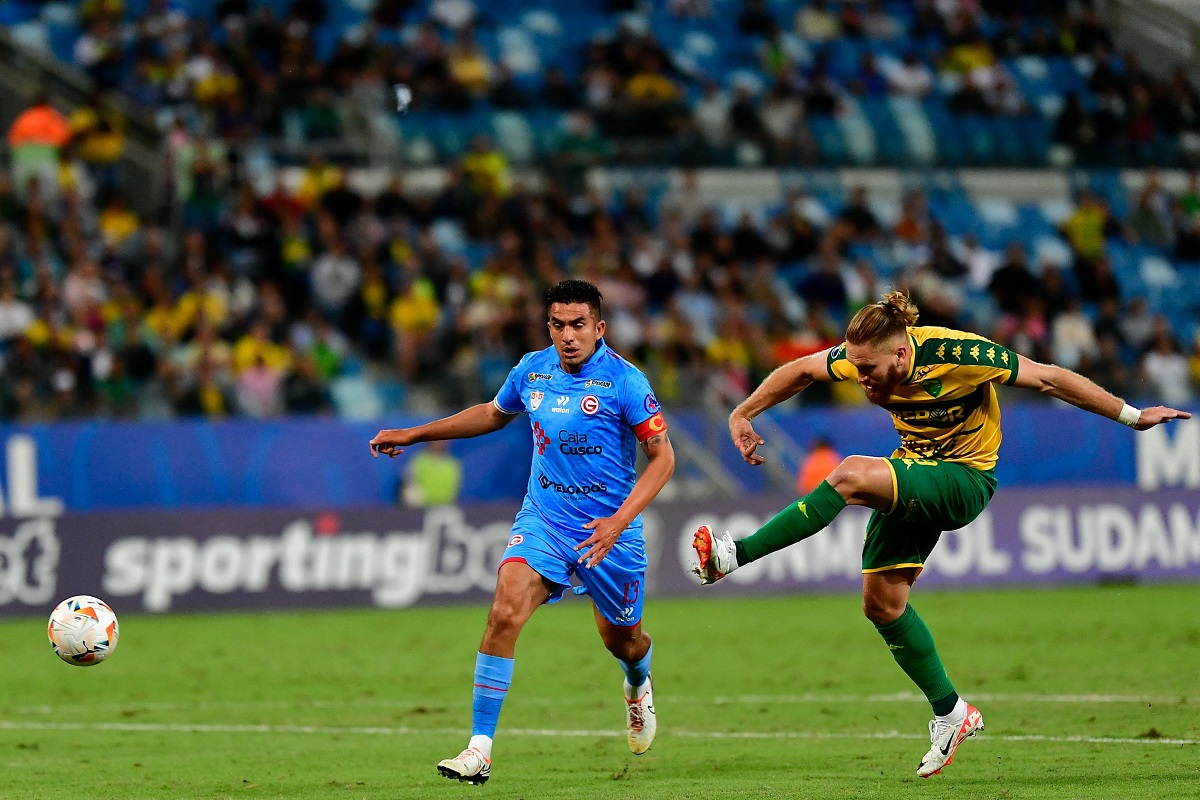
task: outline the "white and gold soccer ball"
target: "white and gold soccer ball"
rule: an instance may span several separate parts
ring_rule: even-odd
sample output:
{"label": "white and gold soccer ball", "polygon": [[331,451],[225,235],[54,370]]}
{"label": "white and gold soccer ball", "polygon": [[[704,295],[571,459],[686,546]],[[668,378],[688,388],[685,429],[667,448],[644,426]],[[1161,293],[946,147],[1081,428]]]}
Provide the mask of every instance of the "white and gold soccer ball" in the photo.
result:
{"label": "white and gold soccer ball", "polygon": [[69,664],[80,666],[91,666],[104,661],[117,646],[119,633],[117,618],[111,607],[96,597],[85,595],[77,595],[62,601],[51,614],[48,627],[48,637],[56,655]]}

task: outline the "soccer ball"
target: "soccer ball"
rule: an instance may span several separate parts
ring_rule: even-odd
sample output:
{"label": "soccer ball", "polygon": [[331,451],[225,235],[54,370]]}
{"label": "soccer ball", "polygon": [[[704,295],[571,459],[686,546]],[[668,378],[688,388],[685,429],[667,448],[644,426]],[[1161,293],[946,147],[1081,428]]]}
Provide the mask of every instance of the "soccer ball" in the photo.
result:
{"label": "soccer ball", "polygon": [[117,646],[119,633],[117,620],[112,608],[97,598],[86,595],[77,595],[62,601],[51,614],[48,627],[48,637],[56,655],[69,664],[80,666],[90,666],[104,661]]}

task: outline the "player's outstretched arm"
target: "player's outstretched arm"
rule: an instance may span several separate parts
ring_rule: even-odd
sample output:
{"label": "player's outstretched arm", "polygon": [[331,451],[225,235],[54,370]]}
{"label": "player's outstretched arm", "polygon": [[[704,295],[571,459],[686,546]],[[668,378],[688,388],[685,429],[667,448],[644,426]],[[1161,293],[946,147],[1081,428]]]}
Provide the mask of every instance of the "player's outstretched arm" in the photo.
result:
{"label": "player's outstretched arm", "polygon": [[747,399],[734,409],[729,418],[730,432],[733,441],[747,463],[759,465],[765,462],[765,458],[754,451],[766,442],[754,431],[751,421],[766,410],[794,396],[815,381],[829,382],[827,362],[829,349],[820,352],[804,356],[774,370]]}
{"label": "player's outstretched arm", "polygon": [[383,454],[392,457],[399,455],[405,448],[420,442],[454,439],[470,438],[486,434],[500,429],[507,425],[516,415],[503,412],[492,401],[473,406],[451,416],[410,428],[381,430],[369,443],[373,457]]}
{"label": "player's outstretched arm", "polygon": [[665,432],[654,435],[641,444],[648,458],[648,465],[638,478],[630,493],[615,514],[610,517],[593,520],[582,527],[592,531],[590,536],[573,549],[584,551],[577,563],[586,563],[586,568],[590,568],[602,561],[628,526],[649,504],[667,483],[674,472],[675,456],[672,446]]}
{"label": "player's outstretched arm", "polygon": [[1032,389],[1064,401],[1077,407],[1120,422],[1138,430],[1145,430],[1173,419],[1190,419],[1190,413],[1162,406],[1145,409],[1136,409],[1081,375],[1054,365],[1039,363],[1018,354],[1018,373],[1013,385],[1022,388]]}

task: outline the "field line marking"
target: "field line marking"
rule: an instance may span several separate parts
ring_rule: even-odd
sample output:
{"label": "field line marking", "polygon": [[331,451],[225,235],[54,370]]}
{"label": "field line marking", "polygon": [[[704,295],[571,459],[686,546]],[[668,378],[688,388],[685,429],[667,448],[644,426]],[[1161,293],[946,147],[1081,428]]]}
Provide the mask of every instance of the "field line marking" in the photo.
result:
{"label": "field line marking", "polygon": [[[0,720],[0,730],[53,731],[163,732],[232,734],[239,733],[346,735],[464,735],[465,728],[426,728],[378,726],[325,726],[246,724],[208,724],[105,722],[89,723]],[[896,731],[870,732],[818,732],[814,731],[738,732],[673,730],[662,733],[669,737],[704,739],[794,740],[925,740],[927,736]],[[1200,745],[1200,739],[1022,735],[997,735],[979,734],[980,739],[1016,742],[1161,745]],[[503,730],[503,735],[551,737],[624,737],[626,733],[620,730],[574,730],[513,728]]]}
{"label": "field line marking", "polygon": [[[989,702],[1019,702],[1077,704],[1118,703],[1168,703],[1191,702],[1187,696],[1145,695],[1090,693],[1069,694],[1060,693],[970,693],[970,701]],[[757,694],[718,696],[711,699],[715,704],[814,703],[862,703],[927,702],[924,695],[908,692],[861,695],[847,695],[820,693],[808,693],[785,695]]]}
{"label": "field line marking", "polygon": [[[403,708],[427,707],[431,704],[406,700],[379,698],[351,698],[340,700],[275,701],[271,700],[236,700],[197,703],[145,702],[110,703],[89,705],[88,709],[156,711],[198,710],[222,708]],[[924,695],[908,692],[858,695],[821,693],[784,694],[776,695],[765,694],[717,696],[710,700],[716,705],[895,703],[928,703]],[[1142,703],[1149,704],[1187,704],[1197,700],[1189,696],[1105,694],[1101,693],[1066,694],[1010,693],[972,693],[970,699],[976,702],[1013,702],[1075,704]],[[51,715],[78,709],[74,706],[41,704],[9,708],[9,713],[20,715]],[[558,705],[560,700],[533,696],[521,698],[519,702],[528,705]],[[440,708],[456,708],[470,705],[469,693],[464,691],[463,698],[447,703],[432,704]],[[691,698],[664,694],[657,696],[658,702],[691,703]]]}

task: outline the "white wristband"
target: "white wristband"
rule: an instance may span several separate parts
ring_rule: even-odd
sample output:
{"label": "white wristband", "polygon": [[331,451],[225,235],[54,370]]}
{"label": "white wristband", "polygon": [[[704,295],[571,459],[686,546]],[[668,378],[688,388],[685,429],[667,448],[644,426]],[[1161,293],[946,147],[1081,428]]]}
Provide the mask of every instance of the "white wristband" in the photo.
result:
{"label": "white wristband", "polygon": [[1139,421],[1142,411],[1126,403],[1119,414],[1117,421],[1129,427],[1135,427]]}

